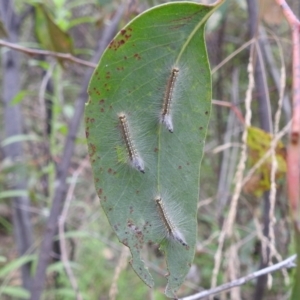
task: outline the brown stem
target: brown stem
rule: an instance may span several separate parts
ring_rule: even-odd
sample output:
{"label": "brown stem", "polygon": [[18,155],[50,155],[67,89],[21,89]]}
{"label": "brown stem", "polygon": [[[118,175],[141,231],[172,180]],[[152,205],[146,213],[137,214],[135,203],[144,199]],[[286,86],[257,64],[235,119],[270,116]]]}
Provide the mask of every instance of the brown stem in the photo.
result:
{"label": "brown stem", "polygon": [[245,124],[245,121],[243,116],[240,110],[233,104],[229,102],[225,101],[216,100],[212,100],[212,104],[221,106],[228,107],[235,113],[238,119],[241,123],[241,124]]}
{"label": "brown stem", "polygon": [[287,175],[288,193],[292,215],[295,222],[295,226],[298,232],[300,231],[298,216],[300,191],[299,183],[300,177],[300,171],[299,166],[300,160],[299,151],[300,147],[299,143],[300,129],[300,22],[287,4],[285,0],[275,0],[280,5],[287,20],[291,28],[292,32],[293,58],[292,69],[293,67],[293,95],[292,99],[293,105],[293,110],[292,125],[287,152]]}
{"label": "brown stem", "polygon": [[69,53],[63,53],[48,51],[46,50],[32,49],[21,46],[17,44],[8,42],[1,39],[0,40],[0,46],[2,46],[22,52],[32,56],[42,55],[43,56],[49,56],[59,58],[61,59],[70,61],[78,64],[93,68],[96,68],[97,64],[77,58]]}
{"label": "brown stem", "polygon": [[[292,96],[293,112],[292,123],[289,142],[287,150],[287,176],[288,194],[291,212],[294,223],[295,233],[296,249],[298,254],[300,253],[300,231],[299,208],[300,188],[299,184],[300,176],[300,168],[299,170],[300,158],[299,154],[300,146],[299,140],[300,134],[300,22],[287,4],[285,0],[275,0],[280,5],[292,31],[292,49],[293,53],[292,57],[293,59],[292,64],[293,86],[292,84],[293,92]],[[295,282],[293,288],[291,299],[299,299],[300,291],[299,280],[300,282],[300,255],[298,255],[297,261],[297,268],[295,276]]]}

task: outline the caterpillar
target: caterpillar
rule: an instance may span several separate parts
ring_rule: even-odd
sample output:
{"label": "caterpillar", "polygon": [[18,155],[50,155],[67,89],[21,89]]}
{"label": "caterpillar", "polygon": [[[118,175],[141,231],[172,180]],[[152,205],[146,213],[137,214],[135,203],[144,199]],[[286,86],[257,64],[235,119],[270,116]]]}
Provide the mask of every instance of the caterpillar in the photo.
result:
{"label": "caterpillar", "polygon": [[127,119],[124,113],[122,113],[118,115],[118,117],[120,122],[120,126],[122,134],[127,151],[129,158],[130,164],[131,162],[132,167],[143,173],[145,173],[144,168],[144,162],[136,150],[134,146],[133,140],[132,140],[129,128]]}
{"label": "caterpillar", "polygon": [[173,99],[173,93],[176,81],[177,78],[179,73],[179,69],[177,68],[173,68],[171,72],[171,74],[168,80],[164,96],[163,107],[162,106],[161,118],[162,122],[171,133],[173,133],[173,125],[171,113],[171,106]]}
{"label": "caterpillar", "polygon": [[175,227],[170,218],[166,210],[161,197],[156,197],[155,200],[157,208],[159,215],[163,222],[165,227],[168,234],[168,237],[172,238],[180,243],[184,246],[187,246],[187,244],[181,232]]}

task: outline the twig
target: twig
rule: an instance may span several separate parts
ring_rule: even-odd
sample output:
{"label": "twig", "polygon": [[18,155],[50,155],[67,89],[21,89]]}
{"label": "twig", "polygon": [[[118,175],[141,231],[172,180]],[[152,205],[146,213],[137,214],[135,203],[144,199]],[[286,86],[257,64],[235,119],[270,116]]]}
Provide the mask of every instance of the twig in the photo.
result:
{"label": "twig", "polygon": [[83,60],[76,57],[69,53],[63,53],[48,51],[46,50],[32,49],[21,46],[17,44],[8,42],[1,39],[0,40],[0,46],[2,46],[19,51],[32,56],[36,56],[38,55],[54,57],[73,62],[82,65],[93,68],[95,69],[97,65],[95,63]]}
{"label": "twig", "polygon": [[[280,5],[292,31],[292,52],[293,50],[292,69],[293,80],[292,91],[293,115],[289,143],[287,149],[287,186],[290,209],[292,219],[295,230],[295,243],[298,255],[300,252],[300,233],[299,210],[300,205],[299,201],[300,195],[300,168],[299,170],[300,158],[299,154],[300,148],[300,94],[299,90],[300,84],[300,22],[287,4],[285,0],[275,0]],[[297,269],[295,273],[295,282],[293,286],[292,299],[299,299],[300,287],[298,283],[300,279],[300,256],[298,256],[297,263]]]}
{"label": "twig", "polygon": [[287,20],[292,30],[293,48],[293,110],[292,126],[291,130],[290,141],[287,151],[287,173],[288,191],[291,208],[296,229],[300,231],[298,219],[298,213],[300,190],[299,182],[300,178],[300,171],[299,167],[300,159],[299,155],[300,121],[300,95],[299,91],[300,81],[300,36],[299,32],[300,26],[300,22],[289,7],[285,0],[275,0],[280,5]]}
{"label": "twig", "polygon": [[[264,236],[262,227],[259,221],[258,213],[257,210],[254,210],[253,215],[254,224],[256,228],[256,233],[258,238],[261,242],[262,247],[266,248],[269,247],[270,251],[275,258],[276,258],[278,262],[281,262],[282,261],[282,257],[281,256],[278,252],[276,248],[274,243],[273,243],[265,236]],[[285,283],[287,286],[289,283],[289,278],[287,273],[285,269],[283,269],[283,275]]]}
{"label": "twig", "polygon": [[[60,215],[64,201],[67,185],[66,180],[75,144],[75,139],[81,122],[85,104],[87,97],[86,91],[93,70],[87,70],[83,80],[81,89],[75,105],[75,113],[71,122],[68,135],[66,139],[64,150],[61,161],[61,164],[58,166],[56,188],[52,205],[46,227],[44,236],[39,255],[37,269],[31,291],[31,300],[39,300],[43,289],[46,276],[46,271],[50,258],[50,254],[54,237],[57,231],[58,216]],[[124,7],[122,4],[119,8],[112,21],[108,27],[106,27],[102,38],[98,45],[98,48],[93,58],[93,63],[96,63],[99,59],[105,48],[115,34],[120,19],[123,13]]]}
{"label": "twig", "polygon": [[253,43],[254,39],[251,39],[236,50],[232,53],[220,63],[211,70],[212,75],[213,74],[219,69],[223,66],[240,52],[245,49]]}
{"label": "twig", "polygon": [[236,106],[235,104],[225,101],[216,100],[212,100],[212,104],[221,106],[228,107],[234,112],[241,123],[242,124],[244,124],[245,123],[244,118],[241,112]]}
{"label": "twig", "polygon": [[80,165],[78,169],[74,173],[72,177],[72,183],[69,188],[64,206],[60,217],[58,221],[59,237],[61,249],[61,256],[63,265],[68,276],[72,287],[76,294],[76,300],[83,300],[82,296],[79,291],[77,282],[75,277],[73,273],[69,262],[66,243],[64,228],[67,217],[68,212],[74,192],[76,186],[77,180],[79,176],[88,164],[89,161],[87,157]]}
{"label": "twig", "polygon": [[[277,161],[275,147],[271,151],[271,156],[272,160],[271,169],[270,179],[271,183],[270,192],[270,198],[269,196],[270,201],[269,222],[269,234],[270,242],[273,247],[270,247],[270,252],[269,265],[273,264],[272,263],[272,257],[275,256],[274,250],[276,242],[275,238],[274,227],[276,222],[275,213],[276,196],[277,192],[276,183],[276,174],[278,167],[278,163]],[[275,137],[279,130],[279,125],[281,114],[283,103],[285,88],[286,76],[284,60],[283,53],[281,48],[279,48],[280,57],[281,61],[280,84],[279,95],[278,106],[277,110],[275,114],[274,127],[274,135]],[[271,288],[271,276],[268,276],[268,287]]]}
{"label": "twig", "polygon": [[246,276],[242,277],[238,279],[209,290],[206,290],[188,297],[181,298],[181,300],[195,300],[202,299],[208,296],[219,293],[232,288],[236,287],[241,286],[247,282],[264,275],[274,272],[283,268],[290,268],[295,267],[294,261],[295,261],[297,256],[296,254],[276,264],[271,266],[252,273]]}
{"label": "twig", "polygon": [[122,271],[126,266],[128,262],[127,259],[129,255],[129,251],[128,247],[123,246],[119,261],[117,267],[116,267],[113,279],[109,292],[109,299],[111,300],[115,300],[118,293],[118,291],[117,282]]}
{"label": "twig", "polygon": [[222,218],[223,211],[225,206],[230,198],[231,190],[231,186],[233,179],[235,171],[233,166],[237,165],[236,164],[236,160],[238,156],[239,149],[237,147],[233,148],[226,149],[226,146],[233,147],[238,143],[231,142],[235,139],[234,134],[234,129],[241,127],[241,131],[245,122],[241,112],[236,106],[239,100],[239,95],[238,91],[239,87],[239,69],[237,68],[233,69],[232,80],[231,93],[230,97],[232,101],[228,104],[233,106],[233,109],[237,109],[237,111],[241,117],[239,118],[242,126],[237,125],[236,115],[235,117],[234,113],[237,115],[234,110],[230,112],[227,119],[226,130],[223,139],[223,145],[220,145],[218,149],[213,149],[213,153],[216,153],[216,150],[225,149],[221,156],[222,158],[220,168],[216,199],[217,197],[217,215],[218,219]]}
{"label": "twig", "polygon": [[243,174],[247,157],[247,148],[246,144],[248,131],[247,127],[250,126],[251,118],[251,105],[252,93],[254,86],[253,70],[252,59],[252,53],[249,58],[248,69],[249,85],[246,94],[245,103],[246,109],[245,126],[242,137],[243,144],[240,159],[237,168],[235,176],[235,188],[230,207],[229,213],[227,218],[223,225],[222,231],[221,231],[219,239],[219,245],[217,251],[215,255],[215,263],[212,276],[211,285],[213,289],[216,285],[217,279],[217,275],[220,269],[222,252],[223,247],[226,235],[231,236],[232,234],[232,227],[236,216],[236,212],[238,201],[242,187],[242,182]]}

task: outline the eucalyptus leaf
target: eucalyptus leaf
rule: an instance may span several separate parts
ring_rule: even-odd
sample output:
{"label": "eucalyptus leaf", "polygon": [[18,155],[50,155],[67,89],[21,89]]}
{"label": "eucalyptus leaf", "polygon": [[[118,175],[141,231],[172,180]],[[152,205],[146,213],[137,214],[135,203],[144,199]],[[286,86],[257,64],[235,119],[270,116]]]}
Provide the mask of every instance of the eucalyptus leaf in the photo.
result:
{"label": "eucalyptus leaf", "polygon": [[[155,284],[141,257],[143,247],[149,243],[157,243],[165,254],[169,273],[166,293],[167,297],[174,297],[190,268],[194,257],[197,227],[197,205],[199,190],[200,167],[211,106],[211,77],[204,37],[205,23],[217,6],[206,6],[191,2],[173,2],[152,8],[140,15],[123,28],[112,41],[104,53],[91,79],[88,91],[89,97],[85,113],[86,133],[96,189],[100,198],[102,206],[112,227],[123,244],[129,247],[132,255],[131,265],[140,278],[151,287]],[[161,199],[163,208],[159,207],[157,199]]]}

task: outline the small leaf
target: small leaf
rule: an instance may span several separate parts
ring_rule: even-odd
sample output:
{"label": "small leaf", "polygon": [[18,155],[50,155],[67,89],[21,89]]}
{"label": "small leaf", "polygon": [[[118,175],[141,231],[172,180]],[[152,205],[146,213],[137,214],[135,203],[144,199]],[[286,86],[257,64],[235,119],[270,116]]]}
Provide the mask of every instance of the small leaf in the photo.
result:
{"label": "small leaf", "polygon": [[3,278],[13,271],[19,268],[23,265],[29,262],[31,262],[37,257],[34,255],[27,255],[18,258],[12,261],[0,269],[0,278]]}
{"label": "small leaf", "polygon": [[21,299],[29,299],[30,297],[30,293],[25,289],[21,287],[17,286],[2,286],[0,290],[0,295],[2,294],[10,297],[14,297],[12,299],[20,298]]}
{"label": "small leaf", "polygon": [[27,190],[6,190],[8,191],[4,191],[0,192],[0,199],[8,198],[19,197],[27,197],[28,195],[28,194]]}
{"label": "small leaf", "polygon": [[73,53],[73,44],[69,34],[65,32],[55,23],[47,10],[46,6],[42,4],[35,4],[35,31],[38,39],[41,44],[45,49],[56,52],[67,53]]}
{"label": "small leaf", "polygon": [[1,146],[4,147],[13,143],[28,141],[38,141],[40,140],[39,137],[32,134],[30,135],[21,134],[19,135],[14,135],[2,141]]}
{"label": "small leaf", "polygon": [[23,99],[26,95],[30,94],[30,92],[26,90],[21,90],[21,91],[17,93],[17,94],[10,103],[11,107],[12,106],[19,104]]}
{"label": "small leaf", "polygon": [[[200,166],[211,107],[211,78],[204,37],[205,23],[217,6],[206,6],[191,2],[173,2],[152,8],[139,16],[122,29],[112,41],[102,57],[91,79],[88,91],[90,98],[86,108],[86,133],[96,188],[103,208],[113,229],[122,243],[130,248],[132,256],[131,264],[134,270],[147,285],[153,287],[153,279],[141,258],[143,246],[149,243],[158,243],[165,254],[169,272],[166,296],[173,297],[184,280],[193,260],[195,250],[197,222],[196,218],[199,189]],[[166,126],[160,122],[162,118],[162,111],[171,109],[171,113],[164,120]],[[154,197],[161,197],[165,208],[159,210]],[[172,223],[170,234],[166,232],[167,223]]]}
{"label": "small leaf", "polygon": [[[265,154],[270,148],[273,137],[272,135],[258,128],[254,127],[248,127],[248,134],[247,143],[249,155],[248,158],[248,162],[249,168],[253,167]],[[272,166],[272,156],[269,156],[261,166],[257,170],[253,175],[251,179],[246,183],[243,189],[245,193],[253,194],[257,197],[260,197],[265,191],[269,190],[271,185],[271,181],[270,177]],[[276,180],[278,181],[285,176],[286,172],[286,168],[285,148],[282,142],[279,141],[276,147],[275,151],[275,155],[277,162]]]}

